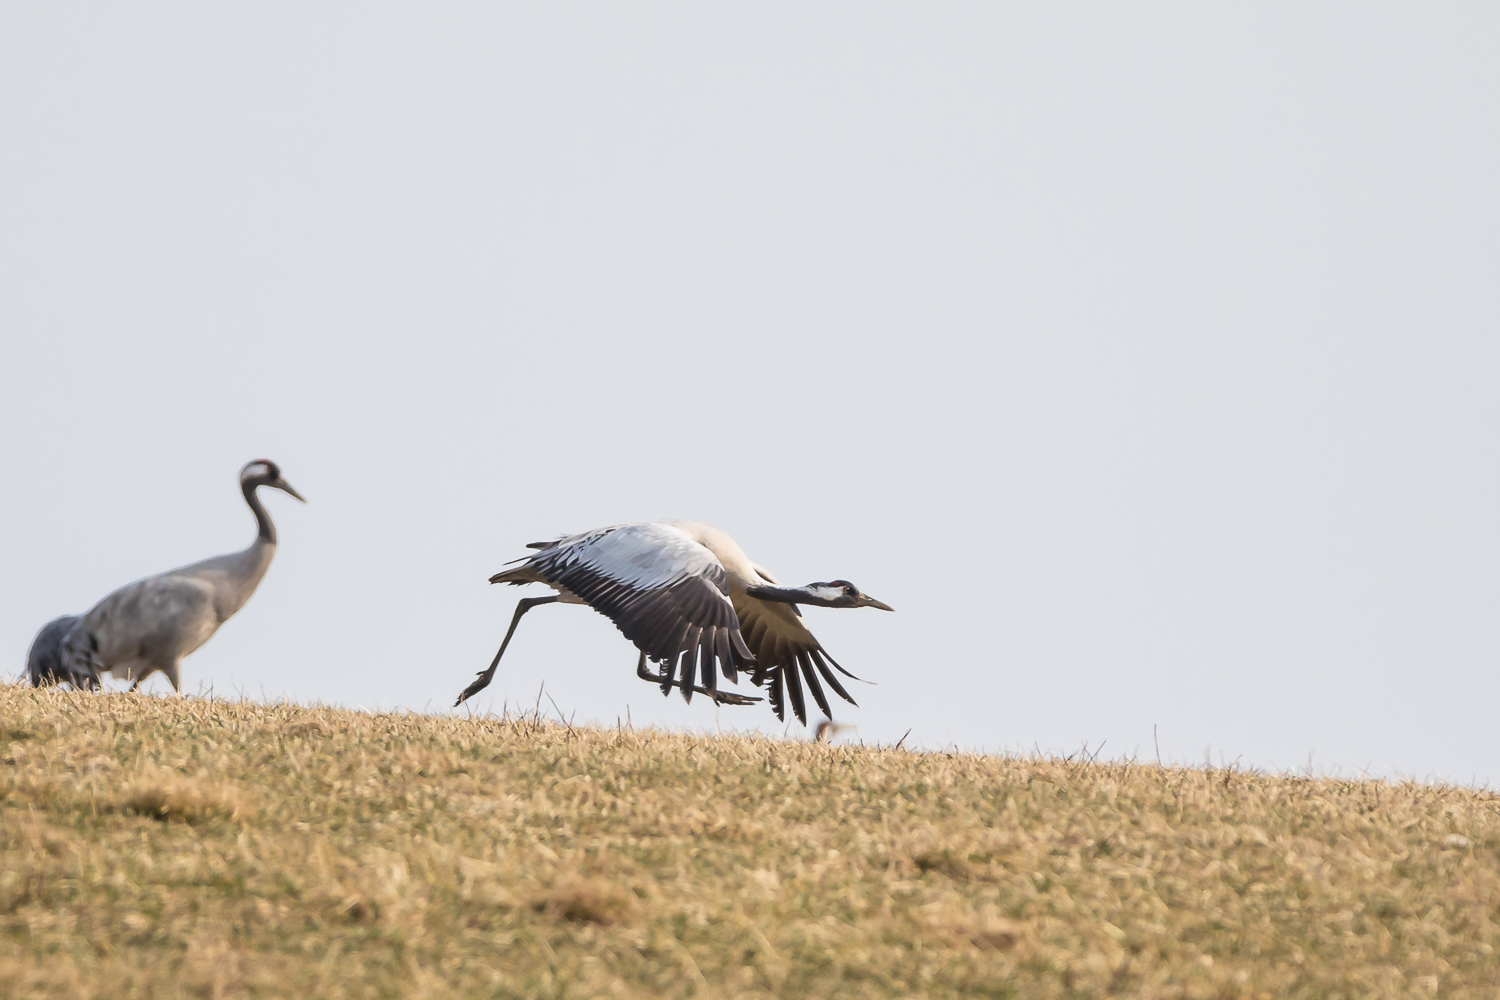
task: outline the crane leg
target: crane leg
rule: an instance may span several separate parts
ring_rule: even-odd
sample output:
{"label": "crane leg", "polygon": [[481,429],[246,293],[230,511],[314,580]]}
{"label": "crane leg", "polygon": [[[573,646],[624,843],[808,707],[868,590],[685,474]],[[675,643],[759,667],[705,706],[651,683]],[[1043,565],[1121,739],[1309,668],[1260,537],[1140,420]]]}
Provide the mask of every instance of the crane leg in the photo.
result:
{"label": "crane leg", "polygon": [[494,659],[488,669],[479,673],[476,680],[467,687],[455,702],[455,707],[485,688],[491,681],[502,656],[512,637],[522,616],[533,607],[558,602],[559,595],[545,597],[520,599],[510,626]]}
{"label": "crane leg", "polygon": [[[758,697],[741,695],[726,691],[718,691],[695,685],[691,689],[696,693],[707,695],[720,705],[749,705],[763,700]],[[637,675],[642,679],[659,686],[662,682],[661,676],[650,671],[647,665],[646,654],[642,651],[638,660]],[[665,682],[670,686],[682,687],[681,680],[672,679]]]}
{"label": "crane leg", "polygon": [[180,681],[179,676],[180,660],[174,660],[167,664],[154,664],[146,667],[143,672],[137,675],[129,691],[134,693],[153,674],[159,671],[165,674],[172,686],[174,693],[180,694]]}

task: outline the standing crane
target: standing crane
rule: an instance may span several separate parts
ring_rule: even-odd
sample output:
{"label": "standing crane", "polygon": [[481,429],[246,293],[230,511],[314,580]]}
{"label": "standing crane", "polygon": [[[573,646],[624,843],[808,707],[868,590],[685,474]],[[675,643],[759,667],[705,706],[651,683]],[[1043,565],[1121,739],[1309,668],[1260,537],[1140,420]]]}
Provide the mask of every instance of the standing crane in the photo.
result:
{"label": "standing crane", "polygon": [[[487,687],[522,616],[533,607],[556,602],[588,605],[608,617],[639,650],[637,676],[660,686],[664,695],[676,686],[688,702],[694,693],[706,694],[718,704],[747,705],[762,699],[719,690],[716,673],[737,684],[739,670],[753,670],[752,684],[768,684],[771,707],[783,722],[787,696],[797,719],[806,725],[803,679],[823,714],[833,716],[818,675],[845,701],[856,704],[829,666],[852,679],[854,675],[835,662],[803,623],[798,605],[894,610],[843,580],[783,588],[772,574],[750,561],[731,537],[715,527],[699,522],[674,520],[617,525],[527,546],[539,552],[515,561],[522,564],[490,577],[490,583],[543,583],[558,592],[552,596],[521,599],[495,659],[457,699],[455,707]],[[646,667],[648,658],[659,666],[655,674]]]}
{"label": "standing crane", "polygon": [[125,585],[102,599],[71,628],[62,642],[63,668],[75,674],[108,672],[117,679],[133,680],[133,692],[156,670],[165,673],[175,692],[180,690],[179,661],[199,648],[248,601],[269,567],[277,546],[275,527],[256,493],[261,486],[278,489],[306,502],[283,477],[276,463],[259,458],[244,465],[239,476],[241,491],[256,519],[259,533],[250,546],[242,551],[215,557]]}

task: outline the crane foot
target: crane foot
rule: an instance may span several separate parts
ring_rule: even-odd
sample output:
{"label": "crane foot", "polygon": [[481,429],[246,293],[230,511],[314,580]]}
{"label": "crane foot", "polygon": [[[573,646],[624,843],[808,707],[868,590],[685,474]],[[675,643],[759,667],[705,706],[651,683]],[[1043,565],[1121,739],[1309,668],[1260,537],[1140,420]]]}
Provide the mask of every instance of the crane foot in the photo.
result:
{"label": "crane foot", "polygon": [[[728,705],[737,706],[750,705],[763,700],[761,697],[741,695],[727,691],[713,690],[697,685],[691,685],[692,693],[705,695],[713,699],[717,705]],[[651,673],[648,668],[646,656],[643,651],[638,660],[637,673],[640,678],[651,683],[663,685],[663,694],[668,694],[673,687],[682,688],[682,681],[675,679],[665,679],[658,674]]]}
{"label": "crane foot", "polygon": [[761,697],[740,695],[732,692],[719,691],[715,692],[695,687],[695,692],[707,694],[719,705],[750,705],[763,700]]}
{"label": "crane foot", "polygon": [[492,675],[489,671],[482,671],[477,675],[477,679],[462,692],[454,703],[454,707],[457,707],[489,685]]}

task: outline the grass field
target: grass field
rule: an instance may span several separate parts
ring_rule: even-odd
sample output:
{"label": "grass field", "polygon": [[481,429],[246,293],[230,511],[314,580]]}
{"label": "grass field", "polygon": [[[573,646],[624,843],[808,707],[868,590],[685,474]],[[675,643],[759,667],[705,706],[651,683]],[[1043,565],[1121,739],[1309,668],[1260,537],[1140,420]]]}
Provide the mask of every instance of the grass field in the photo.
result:
{"label": "grass field", "polygon": [[806,744],[747,737],[583,729],[537,720],[381,715],[250,702],[45,692],[0,687],[0,997],[1295,997],[1496,996],[1500,989],[1500,799],[1462,788]]}

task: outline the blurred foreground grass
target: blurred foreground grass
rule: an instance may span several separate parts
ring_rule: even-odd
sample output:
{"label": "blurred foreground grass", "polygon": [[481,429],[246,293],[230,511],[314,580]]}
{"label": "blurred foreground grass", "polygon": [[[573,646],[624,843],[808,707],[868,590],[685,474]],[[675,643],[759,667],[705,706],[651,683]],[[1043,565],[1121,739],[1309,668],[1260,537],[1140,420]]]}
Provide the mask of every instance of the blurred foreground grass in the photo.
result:
{"label": "blurred foreground grass", "polygon": [[0,689],[0,997],[1295,997],[1496,996],[1500,977],[1500,799],[1461,788],[816,745],[764,739],[570,728],[538,721],[383,715],[275,704]]}

